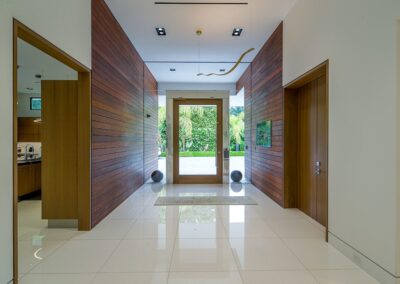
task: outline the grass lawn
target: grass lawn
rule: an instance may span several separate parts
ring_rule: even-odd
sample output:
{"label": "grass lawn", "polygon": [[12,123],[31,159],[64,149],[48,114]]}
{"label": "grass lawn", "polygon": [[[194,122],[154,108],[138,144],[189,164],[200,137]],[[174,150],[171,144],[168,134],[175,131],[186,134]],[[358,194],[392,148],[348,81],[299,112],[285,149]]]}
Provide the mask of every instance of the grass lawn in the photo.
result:
{"label": "grass lawn", "polygon": [[[181,152],[180,155],[180,157],[215,157],[215,152]],[[235,157],[240,157],[244,156],[244,151],[231,151],[230,154],[230,156]],[[166,157],[166,153],[165,152],[160,154],[161,157]]]}

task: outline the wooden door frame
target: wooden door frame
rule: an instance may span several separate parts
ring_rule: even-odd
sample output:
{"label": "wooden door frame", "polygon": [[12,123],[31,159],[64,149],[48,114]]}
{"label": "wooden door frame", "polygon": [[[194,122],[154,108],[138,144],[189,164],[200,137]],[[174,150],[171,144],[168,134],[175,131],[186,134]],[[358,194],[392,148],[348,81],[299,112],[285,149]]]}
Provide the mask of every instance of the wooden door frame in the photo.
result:
{"label": "wooden door frame", "polygon": [[[223,123],[223,99],[183,99],[179,98],[173,100],[173,182],[176,184],[221,184],[223,180],[223,161],[222,157],[223,145],[223,135],[222,131]],[[201,176],[195,175],[191,175],[183,176],[179,175],[179,105],[217,105],[217,150],[216,154],[217,158],[217,175],[215,176],[205,175]]]}
{"label": "wooden door frame", "polygon": [[18,39],[21,39],[57,60],[63,63],[78,72],[78,122],[78,152],[79,162],[77,168],[78,190],[78,226],[79,230],[91,230],[91,73],[90,69],[23,24],[17,20],[13,18],[13,145],[13,246],[13,273],[14,283],[18,283],[18,184],[17,146],[18,140],[18,122],[17,113],[18,91],[18,47],[17,49]]}
{"label": "wooden door frame", "polygon": [[284,208],[293,208],[297,207],[297,168],[296,163],[293,162],[293,157],[297,153],[293,144],[296,139],[297,141],[297,128],[295,125],[297,118],[295,107],[291,98],[296,95],[297,89],[324,75],[326,76],[326,85],[327,113],[328,127],[327,134],[328,143],[327,148],[328,152],[327,163],[327,182],[326,213],[327,218],[326,223],[326,241],[328,241],[329,225],[329,177],[329,60],[327,60],[318,65],[291,82],[284,86],[284,98],[283,102],[284,108]]}

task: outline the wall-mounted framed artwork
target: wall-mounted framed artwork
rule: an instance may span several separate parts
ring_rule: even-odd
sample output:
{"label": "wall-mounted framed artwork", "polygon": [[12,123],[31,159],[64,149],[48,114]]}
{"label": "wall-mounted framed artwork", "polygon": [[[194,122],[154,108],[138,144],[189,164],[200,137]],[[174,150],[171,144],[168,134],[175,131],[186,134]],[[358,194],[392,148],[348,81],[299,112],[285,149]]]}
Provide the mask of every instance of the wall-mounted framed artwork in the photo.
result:
{"label": "wall-mounted framed artwork", "polygon": [[256,146],[260,146],[268,148],[272,147],[272,120],[266,120],[257,124],[256,135]]}
{"label": "wall-mounted framed artwork", "polygon": [[41,110],[42,106],[42,101],[41,97],[30,97],[30,110]]}

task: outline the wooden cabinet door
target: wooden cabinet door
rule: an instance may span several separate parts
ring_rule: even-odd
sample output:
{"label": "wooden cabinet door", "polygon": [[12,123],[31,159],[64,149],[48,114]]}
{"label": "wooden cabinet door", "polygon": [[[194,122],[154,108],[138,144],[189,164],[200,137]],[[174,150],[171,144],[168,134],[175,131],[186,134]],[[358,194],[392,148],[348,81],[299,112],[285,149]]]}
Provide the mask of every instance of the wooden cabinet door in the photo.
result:
{"label": "wooden cabinet door", "polygon": [[36,191],[41,189],[41,163],[35,163],[34,165],[33,163],[34,175],[34,190]]}
{"label": "wooden cabinet door", "polygon": [[18,168],[18,195],[19,197],[30,193],[34,191],[33,189],[34,187],[34,173],[33,168],[30,163],[25,165],[19,165]]}
{"label": "wooden cabinet door", "polygon": [[42,81],[42,122],[41,126],[42,146],[42,209],[44,219],[78,219],[77,200],[77,141],[78,137],[77,128],[77,117],[78,81]]}

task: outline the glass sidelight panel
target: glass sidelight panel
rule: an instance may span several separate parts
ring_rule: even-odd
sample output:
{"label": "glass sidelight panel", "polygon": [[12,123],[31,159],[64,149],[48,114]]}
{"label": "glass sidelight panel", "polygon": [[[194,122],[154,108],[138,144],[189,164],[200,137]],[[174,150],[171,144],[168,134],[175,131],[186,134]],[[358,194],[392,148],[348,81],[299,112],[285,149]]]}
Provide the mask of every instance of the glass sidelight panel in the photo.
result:
{"label": "glass sidelight panel", "polygon": [[217,117],[218,113],[217,105],[179,105],[179,175],[184,175],[199,176],[203,175],[208,176],[213,175],[217,175]]}

